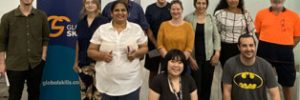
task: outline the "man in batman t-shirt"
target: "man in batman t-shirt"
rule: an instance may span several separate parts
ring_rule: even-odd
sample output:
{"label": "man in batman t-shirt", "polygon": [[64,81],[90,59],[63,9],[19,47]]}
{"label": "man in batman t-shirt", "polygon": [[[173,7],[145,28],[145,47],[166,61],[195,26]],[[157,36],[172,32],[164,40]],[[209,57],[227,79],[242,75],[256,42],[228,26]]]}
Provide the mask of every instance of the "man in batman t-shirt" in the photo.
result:
{"label": "man in batman t-shirt", "polygon": [[240,54],[229,59],[227,61],[224,66],[222,79],[223,85],[223,94],[224,100],[268,100],[267,97],[267,90],[270,94],[270,97],[272,97],[272,100],[280,100],[280,95],[277,81],[276,81],[274,72],[273,71],[272,66],[265,60],[261,58],[256,56],[256,44],[252,35],[246,34],[244,34],[239,37],[238,43],[238,47],[240,51]]}

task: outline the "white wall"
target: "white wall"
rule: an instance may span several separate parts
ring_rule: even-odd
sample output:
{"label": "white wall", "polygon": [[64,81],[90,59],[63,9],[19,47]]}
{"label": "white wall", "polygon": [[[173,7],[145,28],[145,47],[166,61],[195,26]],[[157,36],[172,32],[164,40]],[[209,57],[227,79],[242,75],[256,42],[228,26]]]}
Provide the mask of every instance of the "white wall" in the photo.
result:
{"label": "white wall", "polygon": [[[253,18],[255,17],[257,11],[263,8],[269,7],[269,0],[244,0],[246,9],[250,12]],[[17,7],[19,3],[19,0],[1,0],[0,7],[0,16],[2,17],[3,14]],[[300,2],[297,0],[286,0],[286,2],[285,6],[290,9],[297,12],[299,15],[300,13]],[[184,15],[185,15],[193,11],[194,11],[193,0],[181,0],[183,1],[184,11]],[[212,13],[219,1],[220,0],[209,0],[210,2],[208,10],[208,13]],[[296,64],[299,64],[300,66],[300,47],[299,45],[294,49],[295,53],[295,58]],[[144,9],[150,4],[154,3],[157,0],[140,0],[141,4]],[[102,8],[109,2],[113,1],[111,0],[102,0]],[[35,6],[36,4],[36,0],[35,0],[33,5]],[[168,0],[166,1],[170,1],[172,0]]]}
{"label": "white wall", "polygon": [[[19,0],[1,0],[0,7],[0,18],[1,18],[3,14],[7,13],[7,12],[12,10],[18,7],[19,3]],[[35,8],[36,6],[36,0],[34,0],[33,5]]]}

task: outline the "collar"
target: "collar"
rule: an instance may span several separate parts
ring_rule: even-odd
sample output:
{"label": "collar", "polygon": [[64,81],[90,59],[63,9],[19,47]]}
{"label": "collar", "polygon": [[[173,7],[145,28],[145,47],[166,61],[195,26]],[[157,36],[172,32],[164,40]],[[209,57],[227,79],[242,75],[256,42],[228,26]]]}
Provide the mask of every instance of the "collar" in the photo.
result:
{"label": "collar", "polygon": [[[286,8],[284,6],[281,12],[285,12],[286,10]],[[269,7],[269,11],[272,12],[273,11],[272,7]]]}
{"label": "collar", "polygon": [[[14,11],[14,15],[17,16],[24,16],[20,9],[20,6],[18,6]],[[29,15],[33,15],[37,13],[37,10],[36,9],[32,7],[32,9]]]}
{"label": "collar", "polygon": [[[123,30],[131,29],[132,27],[129,21],[127,19],[126,24],[126,28]],[[113,30],[114,28],[111,20],[108,27],[108,28]]]}

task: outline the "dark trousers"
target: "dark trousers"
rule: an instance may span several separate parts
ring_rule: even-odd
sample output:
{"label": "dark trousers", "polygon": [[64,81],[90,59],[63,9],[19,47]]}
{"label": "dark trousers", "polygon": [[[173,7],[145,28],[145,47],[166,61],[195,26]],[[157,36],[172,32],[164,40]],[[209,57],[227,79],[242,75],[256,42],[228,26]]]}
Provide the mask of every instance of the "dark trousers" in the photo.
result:
{"label": "dark trousers", "polygon": [[222,67],[223,67],[226,61],[231,57],[236,55],[240,53],[239,49],[238,48],[236,43],[229,43],[221,42],[221,48],[222,48],[220,56],[220,61],[222,65]]}
{"label": "dark trousers", "polygon": [[125,95],[121,96],[110,96],[106,94],[102,94],[102,100],[139,100],[139,98],[140,88],[135,91]]}
{"label": "dark trousers", "polygon": [[192,76],[196,83],[198,92],[197,91],[198,95],[198,100],[210,100],[211,90],[212,83],[214,71],[214,65],[213,67],[210,63],[210,61],[204,61],[202,62],[198,62],[199,68],[197,71],[192,71]]}
{"label": "dark trousers", "polygon": [[7,73],[10,84],[9,91],[9,100],[19,100],[21,99],[24,86],[25,80],[28,88],[27,90],[28,94],[28,100],[39,100],[40,88],[40,86],[44,64],[46,62],[42,61],[41,64],[34,68],[33,69],[29,67],[29,69],[25,71],[17,71],[7,70]]}

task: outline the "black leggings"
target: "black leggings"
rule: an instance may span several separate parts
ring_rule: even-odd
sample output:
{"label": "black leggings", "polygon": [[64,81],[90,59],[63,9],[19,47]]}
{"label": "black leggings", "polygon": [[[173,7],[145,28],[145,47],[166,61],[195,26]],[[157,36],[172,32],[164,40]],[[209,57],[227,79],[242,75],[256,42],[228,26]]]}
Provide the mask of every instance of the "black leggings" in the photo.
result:
{"label": "black leggings", "polygon": [[196,83],[198,92],[197,91],[198,95],[198,100],[210,100],[211,89],[213,77],[214,71],[214,66],[211,65],[210,61],[197,61],[197,63],[199,67],[200,68],[196,71],[192,71],[192,76]]}

